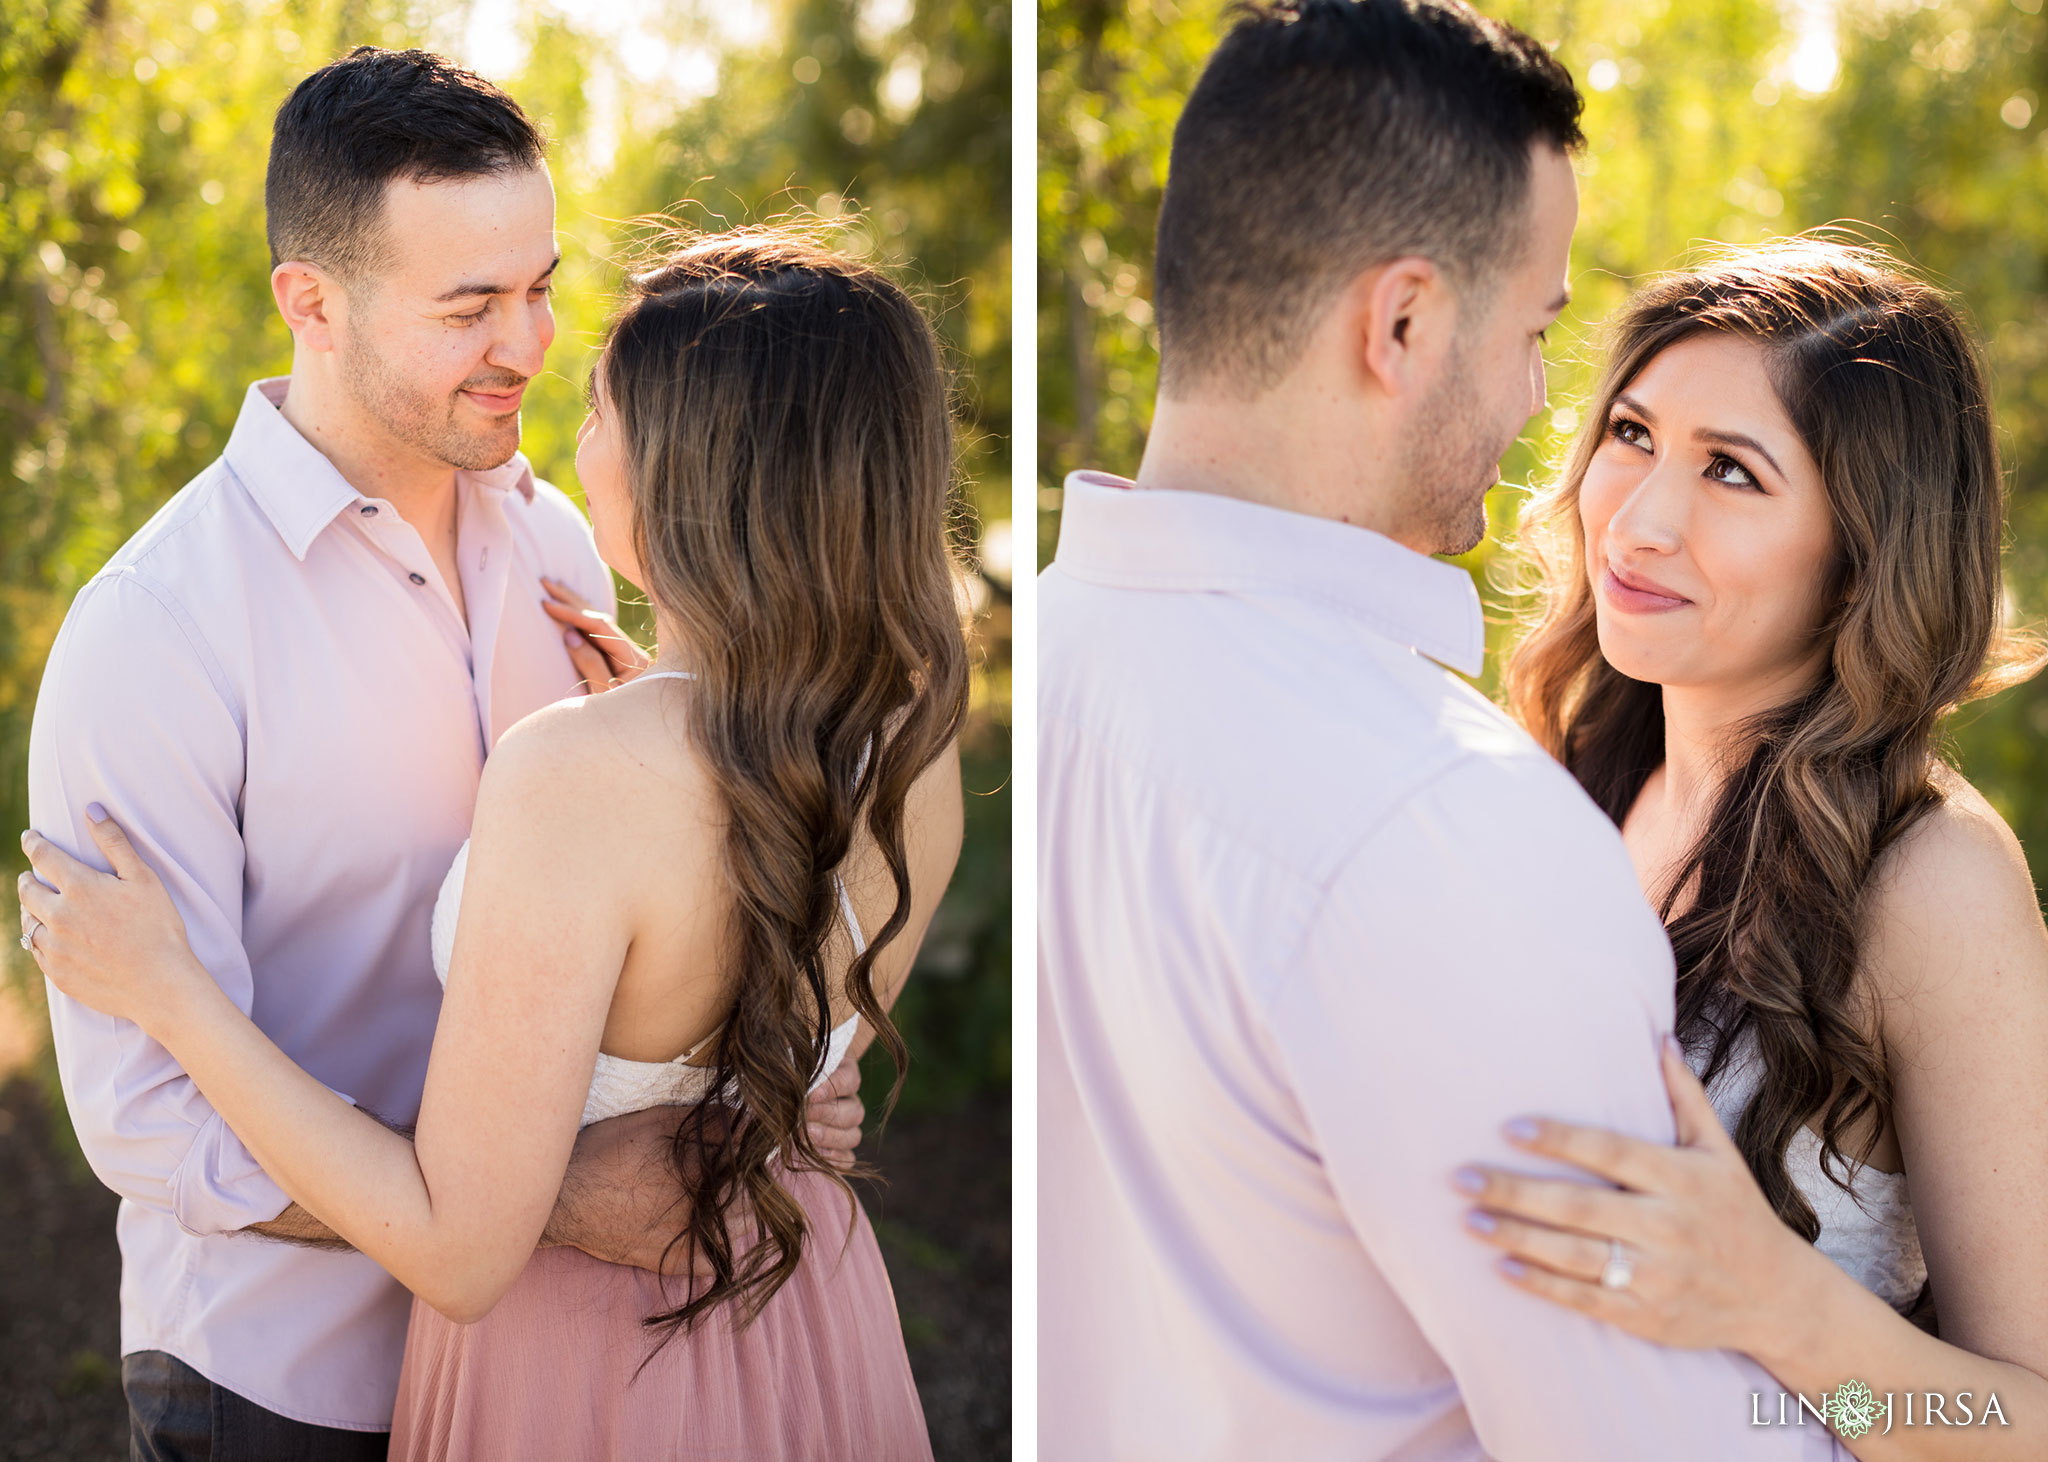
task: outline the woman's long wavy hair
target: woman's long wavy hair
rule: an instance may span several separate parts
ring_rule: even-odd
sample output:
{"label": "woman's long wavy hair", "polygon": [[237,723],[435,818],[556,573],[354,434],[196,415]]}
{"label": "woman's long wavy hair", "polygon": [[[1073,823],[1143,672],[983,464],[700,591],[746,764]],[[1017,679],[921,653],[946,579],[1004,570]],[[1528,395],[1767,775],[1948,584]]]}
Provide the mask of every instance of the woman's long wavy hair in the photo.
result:
{"label": "woman's long wavy hair", "polygon": [[[693,1244],[712,1275],[692,1282],[682,1306],[647,1321],[672,1335],[728,1301],[745,1325],[797,1269],[808,1233],[804,1209],[778,1181],[778,1172],[819,1172],[846,1186],[808,1137],[805,1100],[827,1057],[835,984],[827,971],[842,919],[834,880],[863,836],[871,838],[895,885],[895,907],[836,988],[877,1033],[901,1080],[908,1053],[874,989],[875,960],[905,928],[912,907],[904,812],[913,785],[956,736],[966,709],[968,668],[950,529],[953,447],[946,372],[932,327],[912,300],[883,274],[789,230],[753,230],[687,241],[633,279],[596,367],[622,430],[636,553],[649,593],[683,638],[694,674],[688,729],[726,804],[725,860],[732,885],[731,1002],[716,1042],[715,1100],[683,1109],[671,1151],[689,1209],[676,1245]],[[732,1213],[746,1213],[751,1234],[732,1232]]]}
{"label": "woman's long wavy hair", "polygon": [[1652,283],[1628,302],[1614,326],[1608,360],[1557,484],[1531,506],[1525,541],[1541,575],[1538,617],[1512,657],[1506,678],[1510,709],[1619,825],[1665,754],[1661,687],[1623,676],[1601,656],[1579,507],[1581,482],[1607,431],[1613,402],[1661,351],[1707,331],[1758,342],[1778,397],[1820,471],[1832,506],[1835,552],[1823,587],[1825,666],[1810,689],[1739,727],[1726,784],[1671,883],[1662,911],[1677,959],[1677,1036],[1714,1077],[1746,1031],[1755,1032],[1762,1080],[1733,1137],[1778,1216],[1812,1242],[1820,1223],[1785,1169],[1786,1144],[1818,1115],[1824,1170],[1846,1190],[1869,1150],[1843,1151],[1859,1121],[1882,1133],[1891,1113],[1891,1083],[1857,975],[1866,891],[1884,854],[1937,803],[1935,730],[1955,706],[2030,676],[2042,663],[2037,646],[2002,626],[2000,564],[2005,490],[1985,373],[1971,337],[1946,297],[1878,251],[1806,236],[1739,252]]}

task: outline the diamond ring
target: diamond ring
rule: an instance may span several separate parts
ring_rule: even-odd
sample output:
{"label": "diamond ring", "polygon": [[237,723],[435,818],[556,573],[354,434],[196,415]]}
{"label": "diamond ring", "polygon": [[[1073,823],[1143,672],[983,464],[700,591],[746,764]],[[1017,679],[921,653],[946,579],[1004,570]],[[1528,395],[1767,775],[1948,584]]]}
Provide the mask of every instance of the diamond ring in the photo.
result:
{"label": "diamond ring", "polygon": [[1603,1287],[1613,1290],[1625,1290],[1631,1285],[1633,1277],[1633,1264],[1626,1251],[1618,1239],[1609,1240],[1609,1256],[1600,1273],[1599,1282]]}
{"label": "diamond ring", "polygon": [[36,953],[34,945],[34,938],[45,926],[42,922],[31,916],[32,927],[19,940],[21,947],[32,954]]}

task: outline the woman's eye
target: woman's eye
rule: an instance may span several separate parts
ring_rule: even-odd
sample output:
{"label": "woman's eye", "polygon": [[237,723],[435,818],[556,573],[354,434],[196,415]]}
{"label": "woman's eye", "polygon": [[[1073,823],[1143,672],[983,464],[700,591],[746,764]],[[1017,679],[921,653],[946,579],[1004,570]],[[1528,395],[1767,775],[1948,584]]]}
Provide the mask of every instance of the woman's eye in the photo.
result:
{"label": "woman's eye", "polygon": [[1754,477],[1742,464],[1726,456],[1716,455],[1709,464],[1706,474],[1710,479],[1728,484],[1756,489],[1761,487]]}
{"label": "woman's eye", "polygon": [[1616,417],[1610,420],[1607,433],[1615,439],[1631,446],[1647,449],[1649,444],[1648,430],[1639,423],[1627,418]]}

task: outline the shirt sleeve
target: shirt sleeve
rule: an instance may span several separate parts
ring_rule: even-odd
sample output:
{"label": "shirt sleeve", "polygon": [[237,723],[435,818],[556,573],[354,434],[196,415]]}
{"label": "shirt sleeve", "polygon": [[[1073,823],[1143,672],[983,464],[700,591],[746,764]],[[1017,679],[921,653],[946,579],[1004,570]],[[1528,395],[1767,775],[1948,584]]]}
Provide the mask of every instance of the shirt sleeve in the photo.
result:
{"label": "shirt sleeve", "polygon": [[[29,746],[30,815],[33,827],[74,855],[105,871],[108,865],[90,835],[86,807],[95,800],[117,819],[168,889],[199,959],[244,1013],[252,1009],[253,982],[241,935],[244,851],[239,828],[244,745],[240,710],[216,661],[173,597],[132,570],[116,569],[90,582],[74,603],[48,660],[34,715]],[[289,1202],[165,1049],[132,1023],[95,1012],[49,987],[50,1022],[62,1088],[83,1153],[99,1179],[126,1199],[171,1214],[185,1231],[204,1237],[279,1217]]]}
{"label": "shirt sleeve", "polygon": [[1518,1114],[1549,1115],[1670,1143],[1675,1133],[1655,1052],[1673,1011],[1671,954],[1611,828],[1552,764],[1528,758],[1521,764],[1468,760],[1440,776],[1376,830],[1338,876],[1270,1003],[1275,1036],[1342,1207],[1372,1258],[1455,1378],[1484,1451],[1499,1462],[1602,1456],[1765,1459],[1833,1454],[1803,1429],[1754,1426],[1751,1392],[1761,1392],[1774,1419],[1779,1385],[1748,1359],[1725,1352],[1665,1349],[1516,1289],[1493,1271],[1498,1252],[1469,1235],[1452,1171],[1473,1160],[1534,1173],[1585,1176],[1507,1146],[1500,1125]]}

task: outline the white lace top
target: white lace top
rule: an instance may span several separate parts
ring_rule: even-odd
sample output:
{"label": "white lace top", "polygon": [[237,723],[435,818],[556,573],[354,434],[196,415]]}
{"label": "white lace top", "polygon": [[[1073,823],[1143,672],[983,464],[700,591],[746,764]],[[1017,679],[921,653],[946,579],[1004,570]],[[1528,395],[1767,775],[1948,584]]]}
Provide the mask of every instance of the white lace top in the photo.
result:
{"label": "white lace top", "polygon": [[[715,1038],[716,1032],[669,1062],[639,1062],[598,1053],[580,1126],[658,1105],[693,1105],[710,1097],[714,1070],[690,1063]],[[445,987],[451,962],[469,848],[465,840],[443,881],[431,919],[432,960],[437,976]],[[850,1017],[831,1032],[826,1059],[813,1089],[835,1070],[849,1050],[859,1018]],[[867,945],[843,882],[835,875],[834,883],[856,958]],[[691,678],[687,672],[645,671],[638,679]]]}
{"label": "white lace top", "polygon": [[[1811,1128],[1803,1127],[1788,1144],[1785,1159],[1789,1176],[1812,1207],[1821,1225],[1816,1247],[1862,1285],[1902,1312],[1913,1304],[1928,1277],[1904,1174],[1889,1174],[1867,1166],[1857,1171],[1847,1192],[1821,1169],[1821,1141]],[[1731,1132],[1761,1083],[1761,1069],[1754,1032],[1746,1030],[1736,1051],[1707,1091],[1724,1127]],[[1693,1062],[1696,1072],[1704,1066],[1704,1054]]]}

